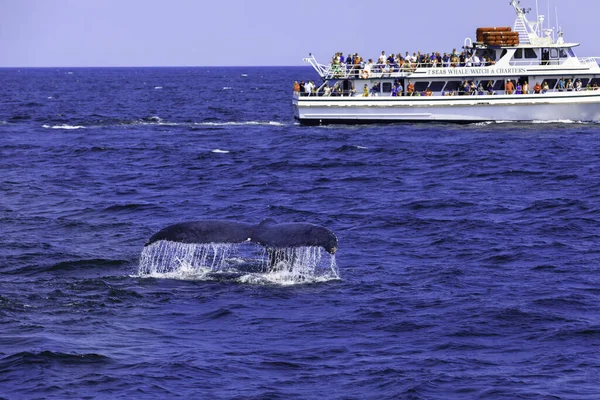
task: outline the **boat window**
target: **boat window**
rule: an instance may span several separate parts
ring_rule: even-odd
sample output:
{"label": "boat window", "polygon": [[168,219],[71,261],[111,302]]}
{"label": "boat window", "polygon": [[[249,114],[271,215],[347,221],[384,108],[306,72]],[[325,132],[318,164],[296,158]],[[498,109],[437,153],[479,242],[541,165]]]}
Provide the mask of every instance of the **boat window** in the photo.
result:
{"label": "boat window", "polygon": [[343,82],[342,80],[342,86],[343,94],[346,96],[350,95],[354,89],[354,85],[352,81],[348,80],[344,80]]}
{"label": "boat window", "polygon": [[525,58],[530,59],[535,59],[537,58],[537,54],[536,53],[533,49],[529,48],[526,48],[525,51]]}
{"label": "boat window", "polygon": [[517,49],[516,49],[515,53],[513,57],[513,58],[518,59],[522,59],[523,57],[523,49],[519,48]]}
{"label": "boat window", "polygon": [[503,49],[501,54],[500,59],[504,57],[507,53],[507,49]]}
{"label": "boat window", "polygon": [[542,65],[549,65],[549,61],[550,57],[549,49],[545,48],[541,50],[543,51],[542,52],[541,55]]}
{"label": "boat window", "polygon": [[568,48],[567,51],[569,56],[572,57],[576,57],[575,54],[571,48]]}
{"label": "boat window", "polygon": [[567,58],[567,54],[565,50],[566,49],[561,48],[560,47],[559,52],[560,58]]}
{"label": "boat window", "polygon": [[500,79],[501,80],[497,80],[494,84],[494,91],[497,91],[504,90],[504,80]]}
{"label": "boat window", "polygon": [[430,85],[430,89],[435,92],[441,92],[446,82],[444,81],[432,81]]}
{"label": "boat window", "polygon": [[416,92],[421,92],[428,88],[429,86],[429,82],[425,82],[421,81],[422,82],[415,82],[414,87]]}
{"label": "boat window", "polygon": [[383,82],[382,85],[382,92],[385,93],[390,93],[392,90],[392,83],[390,82]]}
{"label": "boat window", "polygon": [[585,87],[589,84],[587,83],[591,80],[588,78],[579,78],[582,84],[582,87],[586,88]]}
{"label": "boat window", "polygon": [[558,58],[558,50],[555,48],[551,48],[550,51],[550,57],[554,59]]}
{"label": "boat window", "polygon": [[[594,89],[594,85],[596,85],[596,87],[600,87],[600,78],[593,78],[589,83]],[[595,90],[597,90],[596,88]]]}
{"label": "boat window", "polygon": [[453,91],[457,91],[461,83],[461,81],[448,81],[445,87],[445,91],[449,91],[447,92]]}
{"label": "boat window", "polygon": [[550,90],[552,90],[554,89],[556,85],[558,80],[556,79],[546,79],[545,81],[547,82]]}

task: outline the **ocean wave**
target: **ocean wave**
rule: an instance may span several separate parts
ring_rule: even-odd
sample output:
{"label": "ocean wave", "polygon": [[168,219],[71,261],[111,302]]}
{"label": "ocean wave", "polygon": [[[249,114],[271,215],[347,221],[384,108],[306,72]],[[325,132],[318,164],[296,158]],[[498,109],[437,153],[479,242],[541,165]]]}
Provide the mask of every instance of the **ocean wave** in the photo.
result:
{"label": "ocean wave", "polygon": [[214,149],[213,151],[212,149],[212,153],[226,154],[230,153],[230,151],[218,149]]}
{"label": "ocean wave", "polygon": [[564,119],[560,119],[556,120],[538,120],[521,122],[521,121],[500,120],[492,121],[476,122],[469,125],[476,126],[484,126],[498,124],[518,124],[522,125],[533,124],[531,125],[540,124],[576,124],[583,125],[598,124],[598,122],[581,121]]}
{"label": "ocean wave", "polygon": [[76,353],[71,353],[55,352],[47,350],[39,352],[30,352],[26,351],[10,355],[0,360],[0,369],[13,368],[20,366],[29,366],[39,364],[68,364],[72,365],[89,364],[105,364],[110,362],[110,358],[101,354],[91,353],[80,354]]}
{"label": "ocean wave", "polygon": [[216,127],[255,126],[265,126],[282,127],[287,125],[283,123],[275,121],[237,121],[183,122],[174,122],[165,120],[158,116],[150,116],[152,117],[124,120],[117,120],[95,121],[76,125],[66,124],[45,124],[41,126],[46,129],[57,129],[72,130],[90,128],[100,128],[126,126],[159,126],[182,127]]}
{"label": "ocean wave", "polygon": [[209,122],[193,123],[193,125],[198,126],[253,126],[251,125],[258,126],[285,126],[285,124],[280,122],[272,121],[244,121],[240,122]]}
{"label": "ocean wave", "polygon": [[57,129],[70,130],[85,129],[85,126],[79,125],[69,125],[65,124],[61,125],[52,125],[54,126],[46,125],[46,124],[41,126],[46,129]]}
{"label": "ocean wave", "polygon": [[86,269],[107,268],[119,267],[129,263],[124,260],[100,259],[86,259],[84,260],[73,260],[65,261],[54,264],[47,269],[47,271],[69,271]]}
{"label": "ocean wave", "polygon": [[129,212],[141,210],[153,210],[156,206],[152,204],[148,203],[126,203],[124,204],[116,204],[109,206],[104,209],[105,212]]}

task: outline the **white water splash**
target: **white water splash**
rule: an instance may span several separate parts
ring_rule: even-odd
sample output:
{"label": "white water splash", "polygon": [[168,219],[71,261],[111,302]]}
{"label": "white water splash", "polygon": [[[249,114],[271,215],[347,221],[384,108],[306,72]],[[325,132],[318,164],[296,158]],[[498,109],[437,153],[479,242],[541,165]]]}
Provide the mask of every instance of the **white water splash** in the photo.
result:
{"label": "white water splash", "polygon": [[163,241],[159,241],[143,249],[139,263],[138,276],[160,278],[190,280],[233,280],[241,283],[290,285],[320,282],[339,279],[339,273],[335,258],[320,247],[283,248],[270,250],[251,243],[235,244],[222,243],[200,244],[191,244]]}
{"label": "white water splash", "polygon": [[48,129],[61,129],[68,130],[85,129],[85,127],[83,126],[76,126],[68,125],[64,124],[66,125],[56,125],[52,126],[48,125],[42,125],[43,128]]}
{"label": "white water splash", "polygon": [[587,121],[581,121],[562,119],[557,120],[536,120],[525,122],[502,120],[492,121],[488,121],[473,123],[470,125],[477,126],[482,126],[500,124],[514,124],[516,123],[524,125],[531,124],[576,124],[585,125],[592,124],[596,124],[599,122]]}
{"label": "white water splash", "polygon": [[281,127],[286,125],[280,122],[272,121],[247,121],[243,122],[202,122],[192,124],[198,126],[281,126]]}

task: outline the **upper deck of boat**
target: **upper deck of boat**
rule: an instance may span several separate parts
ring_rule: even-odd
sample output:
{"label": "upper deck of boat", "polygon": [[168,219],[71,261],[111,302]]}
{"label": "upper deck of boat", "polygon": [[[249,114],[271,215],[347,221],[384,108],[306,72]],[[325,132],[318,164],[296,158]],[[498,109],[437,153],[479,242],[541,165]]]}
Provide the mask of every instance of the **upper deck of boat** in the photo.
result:
{"label": "upper deck of boat", "polygon": [[532,74],[541,76],[563,74],[600,74],[599,57],[578,58],[573,50],[580,43],[568,43],[564,41],[562,32],[558,32],[555,39],[553,29],[544,29],[544,16],[538,16],[536,23],[530,23],[527,18],[527,14],[530,10],[520,7],[520,3],[515,0],[510,1],[517,15],[513,28],[478,28],[476,42],[468,38],[464,40],[463,52],[466,56],[460,60],[443,59],[437,53],[437,61],[431,53],[432,63],[426,56],[426,63],[419,57],[400,57],[390,63],[366,61],[347,63],[341,63],[334,57],[330,64],[319,64],[312,54],[303,60],[314,68],[323,80],[357,79],[412,78],[435,76],[509,76],[519,74]]}

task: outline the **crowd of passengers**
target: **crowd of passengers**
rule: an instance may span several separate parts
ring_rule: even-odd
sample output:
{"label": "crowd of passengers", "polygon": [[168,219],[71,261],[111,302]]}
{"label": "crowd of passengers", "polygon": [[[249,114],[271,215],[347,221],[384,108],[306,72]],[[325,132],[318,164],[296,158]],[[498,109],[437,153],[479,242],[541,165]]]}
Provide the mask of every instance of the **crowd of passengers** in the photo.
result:
{"label": "crowd of passengers", "polygon": [[459,52],[455,49],[450,53],[446,53],[434,52],[426,54],[419,52],[415,52],[411,55],[406,51],[404,56],[400,53],[387,55],[383,50],[376,62],[371,59],[366,60],[357,53],[349,54],[345,58],[341,52],[336,53],[332,58],[330,66],[331,70],[334,75],[344,75],[350,72],[368,79],[372,73],[389,74],[400,71],[411,71],[419,67],[427,68],[440,67],[481,67],[495,65],[494,52],[487,52],[479,56],[475,53],[465,51]]}
{"label": "crowd of passengers", "polygon": [[[348,88],[344,89],[342,84],[338,82],[331,87],[327,81],[318,88],[313,81],[299,82],[294,82],[294,91],[301,96],[356,96],[358,94],[355,88]],[[466,80],[459,84],[456,88],[449,90],[445,90],[441,92],[441,96],[472,95],[494,95],[497,91],[495,88],[494,81],[489,80],[486,84],[482,81],[477,83],[472,80]],[[517,81],[507,80],[504,86],[504,93],[509,94],[544,94],[551,90],[547,82],[543,81],[541,85],[537,81],[532,88],[527,81]],[[400,80],[396,80],[391,89],[389,96],[432,96],[434,91],[429,87],[421,92],[416,90],[412,81],[408,81],[407,87],[404,88]],[[565,91],[582,91],[584,88],[580,79],[574,81],[570,79],[560,78],[557,83],[556,90],[560,92]],[[370,87],[365,83],[361,95],[363,97],[372,97],[381,95],[381,89],[380,82],[376,82]],[[600,90],[597,82],[586,84],[585,90]]]}

